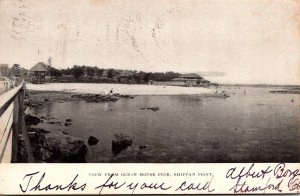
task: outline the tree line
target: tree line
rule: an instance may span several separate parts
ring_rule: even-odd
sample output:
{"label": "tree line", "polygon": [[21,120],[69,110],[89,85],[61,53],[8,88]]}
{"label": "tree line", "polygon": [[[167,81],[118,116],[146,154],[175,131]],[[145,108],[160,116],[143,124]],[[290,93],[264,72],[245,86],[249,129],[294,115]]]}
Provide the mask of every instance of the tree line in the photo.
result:
{"label": "tree line", "polygon": [[63,76],[64,75],[73,75],[75,80],[82,80],[82,78],[87,77],[96,77],[100,78],[104,76],[108,79],[114,80],[118,78],[126,73],[127,78],[135,83],[147,83],[151,80],[156,81],[169,81],[174,78],[178,77],[180,75],[179,73],[170,71],[166,72],[148,72],[132,70],[105,69],[96,67],[81,65],[75,65],[71,68],[62,69],[58,69],[48,65],[47,67],[48,73],[48,75],[52,77],[53,78],[58,78]]}

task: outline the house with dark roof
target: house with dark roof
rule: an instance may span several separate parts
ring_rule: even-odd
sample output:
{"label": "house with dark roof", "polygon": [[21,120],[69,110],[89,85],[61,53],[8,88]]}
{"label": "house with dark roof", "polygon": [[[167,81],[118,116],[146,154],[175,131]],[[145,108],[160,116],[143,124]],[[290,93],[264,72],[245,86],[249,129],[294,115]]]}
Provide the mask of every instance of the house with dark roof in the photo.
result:
{"label": "house with dark roof", "polygon": [[131,83],[135,82],[133,80],[133,73],[131,71],[125,70],[123,72],[122,70],[120,74],[117,78],[118,82],[121,83]]}
{"label": "house with dark roof", "polygon": [[32,83],[45,83],[47,70],[46,68],[46,64],[42,62],[39,62],[30,69],[30,79]]}
{"label": "house with dark roof", "polygon": [[200,86],[204,85],[203,81],[206,81],[203,77],[199,75],[194,73],[189,73],[191,74],[183,74],[176,78],[171,79],[171,81],[174,85],[189,86]]}

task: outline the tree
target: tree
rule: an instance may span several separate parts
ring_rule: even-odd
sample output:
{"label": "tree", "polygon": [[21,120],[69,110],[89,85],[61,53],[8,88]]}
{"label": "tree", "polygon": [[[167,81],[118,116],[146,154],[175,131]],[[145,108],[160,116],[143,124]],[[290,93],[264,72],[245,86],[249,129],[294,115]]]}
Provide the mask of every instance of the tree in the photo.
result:
{"label": "tree", "polygon": [[20,65],[18,64],[14,64],[10,70],[10,75],[16,76],[20,76]]}
{"label": "tree", "polygon": [[50,66],[49,68],[48,66],[48,70],[49,72],[51,77],[60,77],[62,75],[61,71],[55,68]]}
{"label": "tree", "polygon": [[141,75],[135,71],[133,74],[133,79],[136,83],[140,84],[138,83],[141,83],[141,79],[142,79]]}
{"label": "tree", "polygon": [[114,69],[109,69],[107,72],[107,77],[112,79],[114,76]]}
{"label": "tree", "polygon": [[151,73],[145,73],[142,79],[144,80],[142,81],[146,81],[144,82],[148,83],[150,79]]}
{"label": "tree", "polygon": [[62,69],[60,70],[62,74],[68,75],[72,74],[72,70],[69,68],[65,69]]}
{"label": "tree", "polygon": [[96,71],[96,75],[101,77],[104,71],[104,69],[97,69]]}
{"label": "tree", "polygon": [[52,57],[49,57],[47,61],[48,61],[48,66],[50,66],[51,68],[52,64],[52,59],[53,61]]}
{"label": "tree", "polygon": [[77,80],[83,75],[84,71],[84,66],[80,66],[74,65],[71,72]]}
{"label": "tree", "polygon": [[171,72],[166,72],[164,75],[164,79],[165,81],[169,81],[174,78],[178,77],[180,74],[179,73]]}
{"label": "tree", "polygon": [[85,66],[85,71],[88,76],[93,76],[95,72],[94,68],[92,67],[87,66],[86,68]]}

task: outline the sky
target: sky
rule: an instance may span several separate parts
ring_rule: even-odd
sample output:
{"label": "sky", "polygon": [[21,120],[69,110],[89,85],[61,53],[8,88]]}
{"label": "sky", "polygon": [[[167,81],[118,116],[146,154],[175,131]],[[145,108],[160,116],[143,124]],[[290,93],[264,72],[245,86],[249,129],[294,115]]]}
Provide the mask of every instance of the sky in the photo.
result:
{"label": "sky", "polygon": [[51,0],[0,0],[0,63],[7,63],[11,65],[17,63],[28,69],[40,61],[46,62],[49,57],[53,58],[52,66],[59,68],[66,68],[75,65],[82,65],[97,66],[101,68],[127,69],[158,72],[173,71],[182,73],[197,72],[214,82],[248,84],[300,84],[300,0],[294,0],[189,0]]}

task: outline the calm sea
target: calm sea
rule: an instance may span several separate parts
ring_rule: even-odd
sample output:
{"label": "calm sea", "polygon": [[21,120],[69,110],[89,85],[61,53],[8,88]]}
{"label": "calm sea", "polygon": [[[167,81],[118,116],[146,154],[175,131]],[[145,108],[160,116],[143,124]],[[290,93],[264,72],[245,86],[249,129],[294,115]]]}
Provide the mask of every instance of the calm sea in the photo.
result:
{"label": "calm sea", "polygon": [[[117,102],[95,103],[89,103],[84,101],[70,102],[49,102],[30,110],[31,113],[49,118],[54,118],[62,122],[70,118],[74,121],[71,126],[45,124],[38,125],[51,131],[64,131],[73,136],[81,138],[87,142],[88,136],[96,136],[100,141],[96,146],[89,146],[87,162],[151,162],[178,163],[189,162],[193,163],[212,162],[300,162],[300,110],[299,95],[277,94],[271,94],[267,88],[241,87],[224,87],[232,95],[228,98],[204,98],[196,95],[164,96],[137,96],[133,99],[121,99]],[[133,139],[133,145],[115,156],[111,151],[113,133],[125,133]],[[140,110],[144,107],[159,107],[159,111],[145,110]]]}

